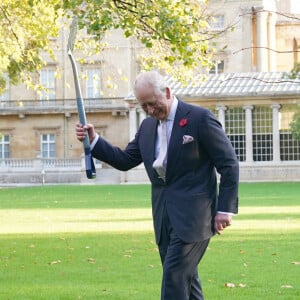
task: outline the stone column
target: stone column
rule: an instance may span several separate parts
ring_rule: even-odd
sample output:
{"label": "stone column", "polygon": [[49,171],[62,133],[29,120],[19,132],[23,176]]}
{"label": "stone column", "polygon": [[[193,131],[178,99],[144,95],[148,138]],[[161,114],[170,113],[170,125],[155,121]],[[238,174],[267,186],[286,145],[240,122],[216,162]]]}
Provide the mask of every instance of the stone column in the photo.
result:
{"label": "stone column", "polygon": [[277,17],[275,13],[269,13],[268,22],[268,47],[272,50],[269,50],[269,71],[276,71],[276,51],[275,53],[276,47],[276,23]]}
{"label": "stone column", "polygon": [[278,162],[280,161],[280,145],[279,120],[279,113],[280,105],[278,104],[272,104],[270,107],[272,108],[273,130],[273,161]]}
{"label": "stone column", "polygon": [[[253,46],[253,38],[252,17],[252,9],[248,7],[246,8],[240,8],[241,12],[242,25],[242,29],[241,34],[244,36],[250,37],[241,39],[242,44],[241,48],[244,49],[249,49]],[[242,68],[249,70],[253,70],[253,56],[252,51],[254,50],[245,50],[235,54],[235,56],[240,57],[240,58],[243,63],[242,67],[241,65],[240,67],[242,71]]]}
{"label": "stone column", "polygon": [[260,72],[264,72],[268,71],[268,50],[265,48],[268,47],[268,40],[267,21],[268,13],[264,11],[262,7],[258,7],[257,10],[256,14],[257,18],[257,26],[256,30],[257,34],[257,71]]}
{"label": "stone column", "polygon": [[224,130],[225,132],[225,111],[227,110],[226,106],[222,105],[217,105],[216,108],[218,112],[218,119],[220,123],[221,123]]}
{"label": "stone column", "polygon": [[129,111],[129,141],[131,141],[134,137],[137,131],[137,105],[138,103],[135,97],[129,97],[125,99],[125,101],[127,104]]}
{"label": "stone column", "polygon": [[137,114],[136,107],[134,106],[129,108],[129,139],[130,141],[134,138],[135,134],[137,131]]}
{"label": "stone column", "polygon": [[139,126],[146,117],[146,114],[144,110],[140,108],[140,109],[137,110],[138,114],[138,120]]}
{"label": "stone column", "polygon": [[245,110],[245,123],[246,129],[245,127],[246,141],[246,162],[253,162],[253,132],[252,127],[253,129],[252,118],[252,111],[254,107],[251,105],[247,105],[242,108]]}

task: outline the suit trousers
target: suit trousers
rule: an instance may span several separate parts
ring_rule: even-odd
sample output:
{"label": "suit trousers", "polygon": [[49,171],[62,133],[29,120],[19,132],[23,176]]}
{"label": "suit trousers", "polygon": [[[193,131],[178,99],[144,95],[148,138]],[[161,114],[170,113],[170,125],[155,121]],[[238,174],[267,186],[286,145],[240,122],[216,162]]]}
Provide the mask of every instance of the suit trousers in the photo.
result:
{"label": "suit trousers", "polygon": [[202,300],[204,299],[200,280],[198,274],[198,265],[206,250],[210,239],[193,243],[187,243],[178,238],[171,225],[166,210],[164,214],[160,241],[158,246],[163,268],[163,274],[161,292],[161,300]]}

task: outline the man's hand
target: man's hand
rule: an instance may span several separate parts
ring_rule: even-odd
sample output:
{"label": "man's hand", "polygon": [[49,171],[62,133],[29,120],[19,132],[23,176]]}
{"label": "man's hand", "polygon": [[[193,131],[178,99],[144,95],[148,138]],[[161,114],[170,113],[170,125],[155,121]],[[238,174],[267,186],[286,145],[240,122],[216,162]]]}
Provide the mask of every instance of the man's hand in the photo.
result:
{"label": "man's hand", "polygon": [[217,234],[221,234],[222,231],[227,227],[231,225],[232,217],[232,215],[231,214],[221,213],[217,213],[214,219],[214,227],[216,231]]}
{"label": "man's hand", "polygon": [[92,124],[88,124],[83,127],[81,123],[79,122],[77,122],[75,130],[76,132],[77,139],[82,142],[85,138],[87,133],[88,133],[89,138],[91,144],[94,139],[96,135],[96,133],[93,125]]}

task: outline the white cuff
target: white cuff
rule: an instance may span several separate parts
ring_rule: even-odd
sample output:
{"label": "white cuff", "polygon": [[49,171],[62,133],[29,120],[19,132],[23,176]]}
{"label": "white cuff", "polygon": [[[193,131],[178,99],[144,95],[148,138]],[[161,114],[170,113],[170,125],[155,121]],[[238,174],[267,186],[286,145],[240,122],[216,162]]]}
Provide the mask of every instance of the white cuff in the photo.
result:
{"label": "white cuff", "polygon": [[99,138],[99,134],[98,136],[97,132],[93,140],[93,141],[90,145],[91,150],[93,150],[93,149]]}
{"label": "white cuff", "polygon": [[217,213],[221,214],[225,214],[233,216],[236,214],[229,212],[217,211]]}

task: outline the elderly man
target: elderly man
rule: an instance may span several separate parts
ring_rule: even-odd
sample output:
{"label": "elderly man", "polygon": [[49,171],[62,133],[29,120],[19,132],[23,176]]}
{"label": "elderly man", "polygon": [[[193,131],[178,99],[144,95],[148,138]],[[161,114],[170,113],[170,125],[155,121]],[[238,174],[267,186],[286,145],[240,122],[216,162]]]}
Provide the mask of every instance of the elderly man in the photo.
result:
{"label": "elderly man", "polygon": [[[238,212],[238,185],[239,167],[235,152],[232,146],[220,124],[209,110],[185,103],[172,94],[162,75],[155,71],[140,73],[134,84],[134,91],[136,98],[149,117],[144,120],[134,138],[124,150],[112,145],[97,134],[92,124],[83,127],[79,122],[76,127],[77,138],[82,141],[88,132],[91,143],[93,157],[105,162],[120,170],[127,171],[143,162],[151,183],[153,220],[156,240],[159,249],[163,270],[161,293],[161,300],[204,300],[197,267],[207,248],[210,239],[215,233],[219,233],[231,224],[232,216]],[[218,190],[217,185],[216,169],[220,176],[220,184]]]}

